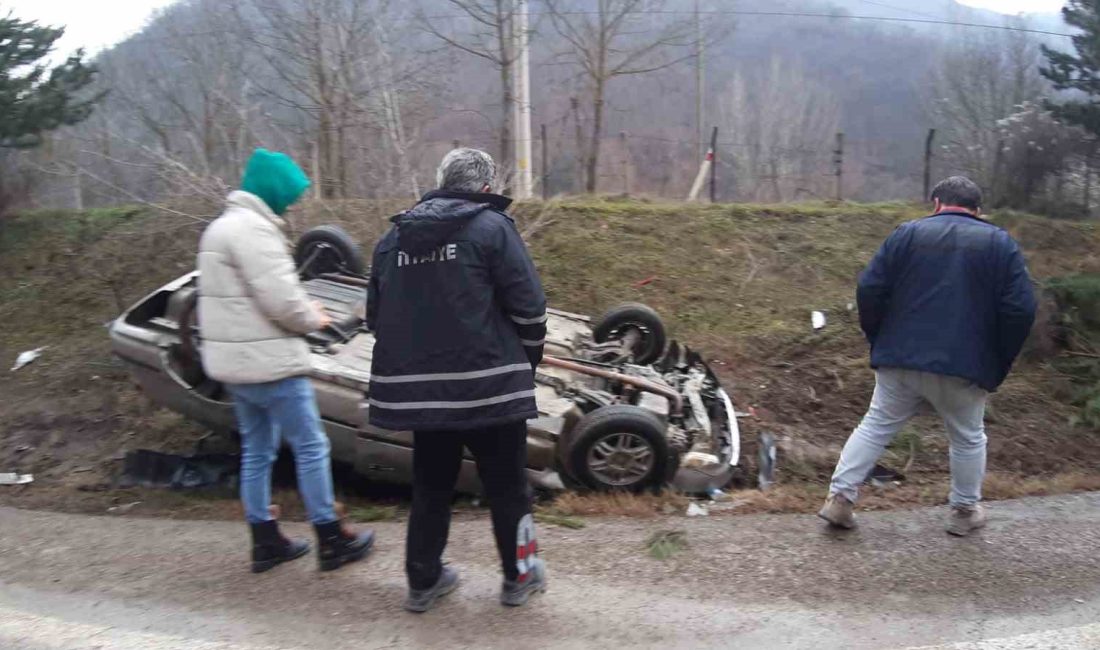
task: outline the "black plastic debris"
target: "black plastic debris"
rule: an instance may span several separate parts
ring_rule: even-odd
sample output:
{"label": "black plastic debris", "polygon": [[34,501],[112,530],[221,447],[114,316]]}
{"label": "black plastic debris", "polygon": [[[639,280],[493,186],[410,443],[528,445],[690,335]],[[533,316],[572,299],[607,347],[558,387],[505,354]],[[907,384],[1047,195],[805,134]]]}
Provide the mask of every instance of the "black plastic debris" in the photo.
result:
{"label": "black plastic debris", "polygon": [[865,482],[877,487],[883,487],[887,485],[905,480],[904,474],[892,469],[879,464],[876,464],[872,469]]}
{"label": "black plastic debris", "polygon": [[174,489],[193,489],[207,487],[222,487],[235,488],[238,481],[240,458],[237,454],[216,453],[196,454],[188,456],[170,454],[149,450],[136,450],[126,454],[123,473],[119,480],[120,487],[166,487]]}

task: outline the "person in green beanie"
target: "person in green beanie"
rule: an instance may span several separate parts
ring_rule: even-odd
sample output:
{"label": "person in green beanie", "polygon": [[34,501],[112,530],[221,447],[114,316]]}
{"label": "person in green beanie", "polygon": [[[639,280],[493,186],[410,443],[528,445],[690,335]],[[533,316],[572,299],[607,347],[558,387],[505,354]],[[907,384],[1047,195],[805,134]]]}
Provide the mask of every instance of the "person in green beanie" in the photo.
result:
{"label": "person in green beanie", "polygon": [[259,197],[276,215],[283,216],[288,208],[299,200],[310,186],[310,180],[298,165],[286,154],[268,151],[261,148],[256,150],[246,165],[241,184],[241,190]]}
{"label": "person in green beanie", "polygon": [[240,486],[241,498],[252,535],[252,571],[260,572],[309,553],[310,544],[281,535],[270,505],[272,467],[283,440],[294,452],[299,490],[318,537],[320,568],[327,571],[365,557],[373,545],[373,532],[353,533],[344,527],[336,511],[330,464],[330,444],[321,422],[311,381],[310,350],[302,335],[327,327],[330,319],[319,305],[310,301],[299,280],[281,217],[309,189],[310,181],[298,165],[286,154],[257,149],[247,164],[239,190],[229,194],[225,212],[208,226],[201,239],[198,253],[199,287],[199,323],[203,338],[202,359],[207,376],[224,383],[234,400],[242,447]]}

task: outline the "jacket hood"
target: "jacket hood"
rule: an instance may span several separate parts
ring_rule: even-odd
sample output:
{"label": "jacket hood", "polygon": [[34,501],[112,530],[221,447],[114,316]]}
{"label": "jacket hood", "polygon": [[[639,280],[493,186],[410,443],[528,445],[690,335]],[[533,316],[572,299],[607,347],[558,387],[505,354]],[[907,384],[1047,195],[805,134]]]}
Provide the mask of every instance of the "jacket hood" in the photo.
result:
{"label": "jacket hood", "polygon": [[399,247],[404,252],[415,255],[425,253],[445,243],[461,230],[476,216],[486,209],[504,210],[512,203],[511,199],[499,195],[484,193],[467,193],[436,190],[424,195],[418,204],[406,212],[395,216],[392,220],[396,227]]}
{"label": "jacket hood", "polygon": [[266,203],[259,197],[251,193],[240,190],[236,190],[229,194],[226,201],[228,206],[232,206],[245,209],[260,215],[274,224],[284,231],[288,228],[285,220],[274,213]]}
{"label": "jacket hood", "polygon": [[270,151],[260,148],[255,151],[246,166],[242,180],[241,189],[258,197],[277,215],[283,215],[289,207],[303,195],[310,185],[309,179],[298,165],[286,154]]}

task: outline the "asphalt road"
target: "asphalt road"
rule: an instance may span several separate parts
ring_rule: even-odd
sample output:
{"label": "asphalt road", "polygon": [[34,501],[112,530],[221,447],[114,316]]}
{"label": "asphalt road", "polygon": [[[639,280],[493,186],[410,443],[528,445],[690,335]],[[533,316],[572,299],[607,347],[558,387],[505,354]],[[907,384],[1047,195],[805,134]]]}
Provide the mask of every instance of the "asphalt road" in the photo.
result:
{"label": "asphalt road", "polygon": [[[488,519],[480,516],[456,522],[447,556],[463,574],[462,588],[426,616],[403,613],[402,523],[381,524],[376,552],[367,562],[320,575],[311,557],[258,576],[247,572],[246,532],[243,524],[142,519],[139,508],[124,516],[91,517],[0,508],[0,648],[13,650],[128,649],[235,650],[438,647],[457,648],[717,647],[758,648],[950,648],[958,650],[1100,649],[1100,493],[993,504],[990,527],[974,538],[952,539],[942,532],[943,509],[864,514],[858,533],[829,533],[811,516],[776,516],[593,520],[581,531],[542,526],[539,541],[550,568],[550,591],[525,609],[505,610],[497,604],[498,577]],[[655,530],[686,530],[689,548],[665,561],[647,555],[644,542]],[[291,524],[291,533],[309,534],[305,525]]]}

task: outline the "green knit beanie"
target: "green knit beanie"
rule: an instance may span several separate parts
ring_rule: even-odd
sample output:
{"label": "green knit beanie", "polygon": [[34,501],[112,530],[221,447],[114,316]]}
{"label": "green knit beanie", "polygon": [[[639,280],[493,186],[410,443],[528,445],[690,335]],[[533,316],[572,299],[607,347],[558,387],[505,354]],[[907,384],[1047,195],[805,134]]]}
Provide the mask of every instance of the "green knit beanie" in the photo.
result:
{"label": "green knit beanie", "polygon": [[257,148],[246,165],[241,185],[241,189],[257,196],[263,200],[275,214],[281,215],[304,194],[310,185],[310,181],[300,167],[286,154],[268,151],[262,148]]}

